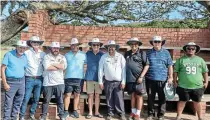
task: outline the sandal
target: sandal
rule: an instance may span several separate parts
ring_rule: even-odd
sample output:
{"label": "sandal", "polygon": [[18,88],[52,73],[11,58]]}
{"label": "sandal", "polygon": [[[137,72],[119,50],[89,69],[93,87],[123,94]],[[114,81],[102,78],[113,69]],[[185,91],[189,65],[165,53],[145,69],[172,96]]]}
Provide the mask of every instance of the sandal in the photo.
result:
{"label": "sandal", "polygon": [[103,118],[103,115],[99,114],[98,115],[94,115],[96,116],[94,117]]}
{"label": "sandal", "polygon": [[86,117],[86,119],[91,119],[92,117],[92,115],[88,114]]}

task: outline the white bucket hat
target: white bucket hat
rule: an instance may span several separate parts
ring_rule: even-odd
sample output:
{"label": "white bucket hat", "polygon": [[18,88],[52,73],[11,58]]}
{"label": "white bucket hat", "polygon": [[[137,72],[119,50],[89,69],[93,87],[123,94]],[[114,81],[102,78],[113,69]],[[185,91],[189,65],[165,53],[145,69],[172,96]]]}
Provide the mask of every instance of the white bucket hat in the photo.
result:
{"label": "white bucket hat", "polygon": [[196,52],[196,54],[199,53],[200,49],[200,46],[196,45],[194,42],[191,42],[187,43],[187,44],[183,46],[183,49],[186,53],[186,48],[189,46],[195,46],[196,48],[195,54]]}
{"label": "white bucket hat", "polygon": [[15,47],[17,46],[22,47],[28,47],[26,41],[20,40],[18,41],[17,41],[15,45],[12,46],[16,46]]}
{"label": "white bucket hat", "polygon": [[34,36],[30,37],[31,38],[27,41],[27,45],[30,47],[32,47],[30,43],[31,41],[35,42],[39,42],[40,46],[41,45],[45,42],[39,38],[41,37],[35,36]]}
{"label": "white bucket hat", "polygon": [[138,43],[140,47],[143,43],[136,37],[134,37],[130,39],[127,41],[128,46],[129,45],[133,42],[138,42]]}
{"label": "white bucket hat", "polygon": [[161,41],[162,43],[161,42],[162,46],[165,44],[166,40],[162,40],[162,37],[160,36],[154,36],[152,40],[149,41],[151,45],[153,45],[153,41]]}
{"label": "white bucket hat", "polygon": [[109,40],[107,45],[104,45],[104,46],[107,50],[110,45],[115,45],[117,50],[121,47],[117,44],[116,44],[114,40]]}
{"label": "white bucket hat", "polygon": [[70,45],[72,45],[76,44],[80,45],[81,43],[80,44],[77,38],[72,38]]}
{"label": "white bucket hat", "polygon": [[104,44],[100,42],[99,38],[93,38],[91,42],[88,43],[89,46],[92,46],[92,43],[99,43],[101,48],[102,45]]}
{"label": "white bucket hat", "polygon": [[52,48],[53,47],[57,48],[61,48],[60,45],[60,43],[58,42],[52,42],[50,46],[48,46]]}

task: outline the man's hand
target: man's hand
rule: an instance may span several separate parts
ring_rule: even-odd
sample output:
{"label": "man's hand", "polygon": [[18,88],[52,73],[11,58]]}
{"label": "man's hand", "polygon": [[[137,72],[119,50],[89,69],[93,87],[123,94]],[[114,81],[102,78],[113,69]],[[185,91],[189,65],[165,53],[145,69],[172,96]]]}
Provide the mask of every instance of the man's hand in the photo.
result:
{"label": "man's hand", "polygon": [[168,84],[172,84],[173,82],[173,78],[169,78],[168,80]]}
{"label": "man's hand", "polygon": [[137,83],[142,83],[143,79],[143,77],[139,77]]}
{"label": "man's hand", "polygon": [[174,87],[177,88],[178,86],[177,80],[175,83],[174,81]]}
{"label": "man's hand", "polygon": [[206,89],[208,87],[208,83],[204,83],[204,88]]}
{"label": "man's hand", "polygon": [[4,85],[4,89],[7,91],[11,90],[10,89],[10,87],[7,83]]}
{"label": "man's hand", "polygon": [[99,84],[101,90],[105,89],[104,88],[104,85],[103,84]]}
{"label": "man's hand", "polygon": [[121,86],[121,89],[123,89],[125,88],[125,84],[121,84],[120,88]]}

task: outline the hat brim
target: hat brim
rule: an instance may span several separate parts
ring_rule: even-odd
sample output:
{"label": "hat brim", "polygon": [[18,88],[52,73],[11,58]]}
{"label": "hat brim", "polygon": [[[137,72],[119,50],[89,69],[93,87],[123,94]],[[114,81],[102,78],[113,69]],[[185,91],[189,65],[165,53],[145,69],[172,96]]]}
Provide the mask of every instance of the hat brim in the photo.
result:
{"label": "hat brim", "polygon": [[[161,43],[162,41],[161,46],[163,46],[165,44],[166,40],[162,40]],[[150,40],[149,42],[153,47],[153,41],[156,41],[154,40]]]}
{"label": "hat brim", "polygon": [[28,48],[30,46],[26,46],[16,45],[11,45],[14,47],[24,47]]}
{"label": "hat brim", "polygon": [[82,43],[71,44],[71,43],[68,45],[81,45]]}
{"label": "hat brim", "polygon": [[143,43],[139,41],[134,41],[130,40],[129,42],[128,40],[126,44],[131,45],[131,43],[135,42],[139,42],[138,43],[140,47]]}
{"label": "hat brim", "polygon": [[[115,46],[116,50],[119,50],[120,46],[116,44]],[[108,47],[110,46],[112,46],[114,45],[104,45],[104,46],[108,51]]]}
{"label": "hat brim", "polygon": [[[30,43],[34,40],[29,40],[25,43],[30,47],[32,47]],[[36,41],[34,42],[39,42],[40,46],[41,45],[45,42],[43,41]]]}
{"label": "hat brim", "polygon": [[89,42],[88,45],[91,46],[92,46],[93,43],[100,43],[100,47],[104,44],[100,42]]}
{"label": "hat brim", "polygon": [[183,51],[186,52],[187,52],[186,49],[188,46],[195,46],[196,48],[195,54],[199,53],[200,51],[200,46],[196,45],[187,45],[183,46]]}

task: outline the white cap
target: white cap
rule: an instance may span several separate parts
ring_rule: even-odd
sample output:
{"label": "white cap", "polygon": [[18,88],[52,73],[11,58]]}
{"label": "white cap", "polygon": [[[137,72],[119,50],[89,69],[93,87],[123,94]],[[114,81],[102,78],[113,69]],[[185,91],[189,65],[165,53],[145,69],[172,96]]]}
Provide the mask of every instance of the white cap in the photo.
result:
{"label": "white cap", "polygon": [[28,47],[26,43],[26,41],[20,40],[18,42],[17,40],[16,46],[24,47]]}
{"label": "white cap", "polygon": [[77,44],[81,44],[79,43],[77,38],[72,38],[70,45]]}
{"label": "white cap", "polygon": [[60,43],[58,42],[52,42],[50,46],[51,47],[60,48]]}
{"label": "white cap", "polygon": [[154,36],[153,39],[153,41],[162,41],[162,37],[160,36]]}

